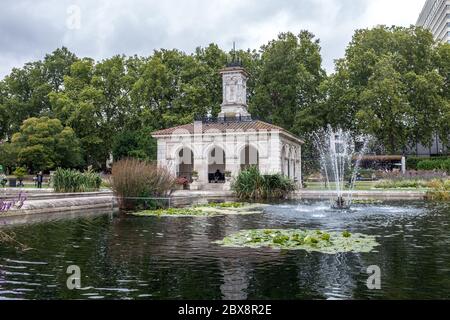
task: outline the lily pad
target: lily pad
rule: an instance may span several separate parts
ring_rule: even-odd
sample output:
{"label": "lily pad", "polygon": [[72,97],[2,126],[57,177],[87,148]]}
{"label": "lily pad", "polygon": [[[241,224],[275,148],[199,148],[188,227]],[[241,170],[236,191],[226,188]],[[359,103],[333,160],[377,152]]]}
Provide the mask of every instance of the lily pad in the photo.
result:
{"label": "lily pad", "polygon": [[319,252],[327,254],[333,254],[347,252],[371,252],[375,247],[379,246],[374,236],[357,233],[339,232],[330,232],[320,231],[287,229],[287,230],[265,229],[261,230],[244,230],[230,235],[222,240],[213,242],[225,247],[236,248],[269,248],[281,250],[304,250],[310,252]]}
{"label": "lily pad", "polygon": [[165,217],[169,216],[174,217],[204,217],[224,215],[234,215],[257,214],[262,212],[262,208],[266,205],[258,204],[250,204],[244,203],[239,206],[233,203],[233,205],[209,206],[210,205],[202,206],[198,206],[186,208],[172,208],[153,210],[147,210],[134,213],[131,213],[131,215],[140,216],[156,216]]}

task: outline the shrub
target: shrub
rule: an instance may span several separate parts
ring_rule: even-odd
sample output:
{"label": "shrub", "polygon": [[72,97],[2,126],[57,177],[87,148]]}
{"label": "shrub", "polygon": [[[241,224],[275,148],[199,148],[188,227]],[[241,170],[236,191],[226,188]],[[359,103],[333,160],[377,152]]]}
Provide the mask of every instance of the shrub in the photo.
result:
{"label": "shrub", "polygon": [[90,170],[88,171],[82,172],[75,170],[58,168],[55,172],[52,181],[53,187],[56,192],[66,193],[75,192],[83,192],[96,191],[100,188],[102,181],[100,175]]}
{"label": "shrub", "polygon": [[286,177],[279,174],[269,175],[261,175],[257,167],[253,166],[245,170],[241,171],[233,184],[232,188],[236,194],[236,196],[240,199],[262,200],[280,198],[285,198],[288,194],[296,189],[293,181]]}
{"label": "shrub", "polygon": [[406,166],[407,170],[416,170],[418,169],[417,166],[419,162],[424,160],[424,158],[422,157],[407,157],[406,160]]}
{"label": "shrub", "polygon": [[397,179],[393,180],[383,180],[378,182],[375,186],[375,188],[387,189],[404,188],[423,188],[428,187],[428,182],[424,180],[418,179]]}
{"label": "shrub", "polygon": [[445,178],[447,175],[447,173],[440,171],[413,170],[412,170],[409,170],[404,174],[400,171],[379,172],[378,175],[380,179],[387,180],[429,180]]}
{"label": "shrub", "polygon": [[437,180],[430,181],[428,185],[432,190],[427,192],[426,197],[428,200],[437,201],[449,201],[450,199],[450,180],[439,180],[435,179]]}
{"label": "shrub", "polygon": [[112,168],[112,188],[118,199],[120,209],[136,209],[149,203],[145,200],[139,201],[130,198],[141,198],[162,197],[167,196],[175,185],[176,179],[172,176],[168,170],[146,161],[135,159],[125,159],[115,163]]}
{"label": "shrub", "polygon": [[25,176],[27,174],[27,170],[25,168],[21,167],[17,167],[13,173],[13,174],[18,180],[22,180]]}
{"label": "shrub", "polygon": [[450,173],[450,159],[431,159],[429,160],[424,160],[420,161],[417,165],[418,170],[439,170],[444,171],[448,173]]}
{"label": "shrub", "polygon": [[449,179],[445,181],[444,182],[444,186],[445,190],[450,191],[450,179]]}

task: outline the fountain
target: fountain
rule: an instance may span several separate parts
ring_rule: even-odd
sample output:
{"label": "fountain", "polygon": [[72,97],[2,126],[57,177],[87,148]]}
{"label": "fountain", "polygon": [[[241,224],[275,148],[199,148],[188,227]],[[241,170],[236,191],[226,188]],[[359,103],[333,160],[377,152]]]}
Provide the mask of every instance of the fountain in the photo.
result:
{"label": "fountain", "polygon": [[[357,152],[355,146],[355,139],[349,131],[345,131],[341,129],[334,130],[330,125],[326,130],[317,131],[314,135],[315,144],[320,154],[320,161],[322,173],[325,179],[326,188],[333,193],[330,198],[331,208],[340,210],[349,209],[352,203],[352,192],[354,188],[362,156],[366,153],[369,139],[366,137],[359,137],[362,143],[361,148]],[[346,196],[344,192],[346,188],[346,179],[348,182],[347,187],[348,191]]]}

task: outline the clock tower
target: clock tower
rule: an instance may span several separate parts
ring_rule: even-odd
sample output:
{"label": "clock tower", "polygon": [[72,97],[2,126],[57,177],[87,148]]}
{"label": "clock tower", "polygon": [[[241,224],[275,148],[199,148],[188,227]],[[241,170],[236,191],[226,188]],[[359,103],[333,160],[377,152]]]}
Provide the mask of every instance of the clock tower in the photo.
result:
{"label": "clock tower", "polygon": [[220,71],[223,81],[223,102],[221,106],[221,111],[219,114],[219,118],[230,117],[234,117],[239,118],[244,117],[249,118],[250,116],[247,104],[247,80],[249,76],[245,69],[237,63],[231,63],[230,65]]}

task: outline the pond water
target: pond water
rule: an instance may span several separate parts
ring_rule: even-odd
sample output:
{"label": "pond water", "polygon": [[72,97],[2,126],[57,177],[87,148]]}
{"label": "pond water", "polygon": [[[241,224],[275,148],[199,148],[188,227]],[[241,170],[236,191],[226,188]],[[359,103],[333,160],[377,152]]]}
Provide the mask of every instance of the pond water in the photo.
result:
{"label": "pond water", "polygon": [[[32,250],[20,251],[10,244],[2,244],[0,248],[0,299],[246,299],[365,299],[450,298],[450,204],[388,202],[377,205],[356,205],[351,212],[330,211],[327,203],[302,201],[268,206],[262,214],[206,217],[136,217],[110,213],[99,213],[49,219],[15,226],[2,226],[2,231],[15,232],[17,240],[29,246]],[[211,243],[241,229],[293,228],[356,232],[378,236],[379,247],[369,253],[342,253],[334,255],[301,251],[278,251],[270,249],[227,248]],[[369,290],[366,285],[367,268],[375,264],[381,268],[381,290]],[[81,290],[69,290],[66,285],[69,265],[78,265],[81,271]]]}

